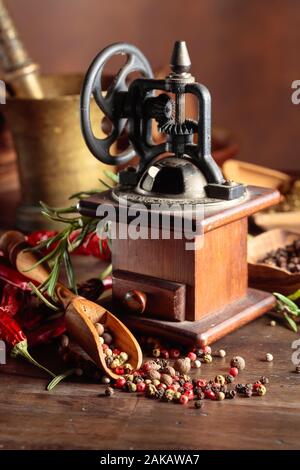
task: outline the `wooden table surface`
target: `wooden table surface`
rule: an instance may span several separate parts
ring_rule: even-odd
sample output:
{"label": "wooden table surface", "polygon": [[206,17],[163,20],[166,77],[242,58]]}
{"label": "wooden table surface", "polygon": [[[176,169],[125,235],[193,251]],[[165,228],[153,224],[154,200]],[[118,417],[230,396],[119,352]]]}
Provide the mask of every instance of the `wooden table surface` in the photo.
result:
{"label": "wooden table surface", "polygon": [[[84,383],[79,380],[63,382],[51,392],[45,391],[46,377],[32,366],[20,360],[9,359],[7,365],[0,366],[0,449],[177,449],[299,449],[300,435],[300,374],[296,374],[291,359],[292,351],[291,344],[299,336],[279,324],[274,327],[270,327],[270,319],[267,315],[233,333],[212,346],[214,351],[222,348],[227,351],[227,358],[215,358],[212,364],[203,364],[197,375],[211,380],[217,373],[226,373],[230,357],[241,354],[246,360],[246,368],[239,376],[238,382],[253,382],[264,374],[271,380],[265,397],[239,398],[218,402],[205,400],[202,410],[194,409],[192,402],[186,406],[177,404],[160,402],[124,392],[116,392],[113,397],[103,397],[104,386],[94,383]],[[89,277],[95,273],[96,264],[86,259],[79,261],[81,274],[86,272],[89,265]],[[268,351],[274,355],[274,361],[268,364],[263,358]]]}

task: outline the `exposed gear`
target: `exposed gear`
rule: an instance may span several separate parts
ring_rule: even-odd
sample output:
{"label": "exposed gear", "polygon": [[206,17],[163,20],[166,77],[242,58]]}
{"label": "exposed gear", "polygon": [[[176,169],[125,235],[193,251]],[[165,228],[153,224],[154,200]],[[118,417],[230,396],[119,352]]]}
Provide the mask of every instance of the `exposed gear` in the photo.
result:
{"label": "exposed gear", "polygon": [[187,119],[182,123],[176,123],[174,119],[170,119],[162,123],[159,123],[158,128],[159,132],[171,135],[190,135],[196,132],[197,130],[197,122],[193,120],[189,119]]}

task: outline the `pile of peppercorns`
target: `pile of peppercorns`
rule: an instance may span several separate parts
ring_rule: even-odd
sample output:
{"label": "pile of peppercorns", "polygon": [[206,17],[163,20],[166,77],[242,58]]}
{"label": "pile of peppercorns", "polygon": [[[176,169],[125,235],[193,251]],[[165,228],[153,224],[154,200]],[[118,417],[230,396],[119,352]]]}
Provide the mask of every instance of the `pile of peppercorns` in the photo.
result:
{"label": "pile of peppercorns", "polygon": [[[266,385],[270,382],[266,377],[262,377],[253,384],[251,383],[232,385],[241,370],[245,369],[245,361],[242,357],[238,356],[233,357],[230,362],[230,369],[226,375],[217,375],[214,379],[209,381],[199,378],[193,379],[189,374],[191,370],[195,365],[195,361],[204,362],[212,362],[211,348],[207,346],[204,348],[197,348],[189,352],[186,357],[175,359],[174,364],[171,366],[169,361],[163,357],[159,357],[155,359],[146,361],[140,370],[125,374],[116,380],[113,387],[108,387],[105,391],[105,395],[110,396],[114,393],[114,388],[119,390],[142,393],[149,398],[161,400],[168,402],[176,402],[185,405],[193,400],[196,408],[202,408],[202,400],[207,399],[221,401],[225,399],[233,399],[238,395],[250,398],[253,395],[261,396],[266,394]],[[224,358],[226,354],[224,350],[220,350],[218,355]],[[171,354],[173,357],[177,355],[177,350],[173,350]]]}
{"label": "pile of peppercorns", "polygon": [[293,243],[288,245],[283,248],[278,248],[277,250],[273,250],[269,252],[261,259],[257,262],[267,264],[271,266],[278,267],[286,270],[292,273],[300,273],[300,240],[295,240]]}

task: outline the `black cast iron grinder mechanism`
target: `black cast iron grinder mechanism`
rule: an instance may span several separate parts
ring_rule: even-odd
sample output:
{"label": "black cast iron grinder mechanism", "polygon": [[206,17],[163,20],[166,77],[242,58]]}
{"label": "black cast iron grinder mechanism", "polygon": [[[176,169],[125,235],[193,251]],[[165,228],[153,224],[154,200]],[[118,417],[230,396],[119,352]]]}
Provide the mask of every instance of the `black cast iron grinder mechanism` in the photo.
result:
{"label": "black cast iron grinder mechanism", "polygon": [[[220,169],[211,155],[211,100],[209,90],[203,85],[196,82],[190,72],[191,62],[185,41],[177,41],[174,46],[170,64],[171,72],[163,81],[154,79],[150,65],[142,53],[134,46],[124,43],[113,44],[100,52],[91,65],[86,75],[81,94],[81,122],[83,134],[88,147],[95,157],[104,163],[113,165],[128,163],[135,154],[141,158],[137,169],[130,168],[120,173],[120,187],[115,192],[116,196],[126,195],[129,200],[147,203],[150,197],[152,201],[168,199],[182,202],[194,200],[205,203],[207,198],[222,201],[227,201],[239,198],[244,195],[245,189],[243,185],[230,182],[225,180]],[[111,134],[104,139],[95,138],[90,121],[90,103],[92,95],[97,105],[112,124]],[[102,89],[102,75],[105,64],[115,54],[128,55],[128,60],[113,81],[105,94]],[[196,98],[198,106],[198,121],[187,118],[185,112],[185,94],[192,94]],[[118,155],[111,155],[111,147],[120,137],[125,129],[129,137],[130,144],[127,150]],[[153,120],[157,123],[158,132],[165,135],[165,142],[155,143],[152,136]],[[127,85],[127,77],[134,72],[139,72],[144,76],[134,80],[131,84]]]}

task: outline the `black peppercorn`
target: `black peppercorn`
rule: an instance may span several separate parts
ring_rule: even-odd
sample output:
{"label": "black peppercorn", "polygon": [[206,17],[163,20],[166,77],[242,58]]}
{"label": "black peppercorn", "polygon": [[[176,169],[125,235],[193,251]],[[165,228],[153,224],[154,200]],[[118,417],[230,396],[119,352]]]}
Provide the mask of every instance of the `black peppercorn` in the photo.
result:
{"label": "black peppercorn", "polygon": [[244,394],[245,390],[245,384],[242,384],[240,383],[236,385],[235,388],[236,392],[240,394]]}
{"label": "black peppercorn", "polygon": [[235,390],[230,390],[225,393],[225,398],[228,399],[234,399],[236,397],[237,393]]}
{"label": "black peppercorn", "polygon": [[297,365],[295,371],[296,373],[300,374],[300,365]]}
{"label": "black peppercorn", "polygon": [[267,377],[263,376],[260,378],[260,382],[264,385],[270,384],[269,383],[269,379]]}
{"label": "black peppercorn", "polygon": [[220,390],[218,391],[225,393],[227,392],[227,388],[228,388],[226,384],[220,386]]}
{"label": "black peppercorn", "polygon": [[185,385],[185,380],[182,378],[180,378],[179,381],[180,386],[183,387],[184,383]]}
{"label": "black peppercorn", "polygon": [[158,399],[162,399],[165,393],[165,389],[163,388],[159,388],[155,393],[155,398]]}
{"label": "black peppercorn", "polygon": [[205,395],[201,390],[198,394],[197,392],[197,396],[196,394],[198,400],[204,400],[205,396]]}
{"label": "black peppercorn", "polygon": [[192,390],[194,390],[194,394],[196,395],[200,393],[201,391],[202,393],[202,391],[201,387],[197,387],[197,386]]}
{"label": "black peppercorn", "polygon": [[215,393],[216,393],[220,391],[220,386],[213,385],[211,388],[211,391]]}
{"label": "black peppercorn", "polygon": [[199,400],[196,400],[194,404],[195,408],[199,409],[202,408],[203,404],[203,402]]}
{"label": "black peppercorn", "polygon": [[184,387],[179,387],[178,390],[182,395],[185,391]]}
{"label": "black peppercorn", "polygon": [[249,398],[251,397],[253,393],[251,389],[247,388],[245,388],[244,392],[244,396],[248,398]]}
{"label": "black peppercorn", "polygon": [[114,393],[114,389],[111,387],[107,387],[105,390],[105,396],[112,396]]}

